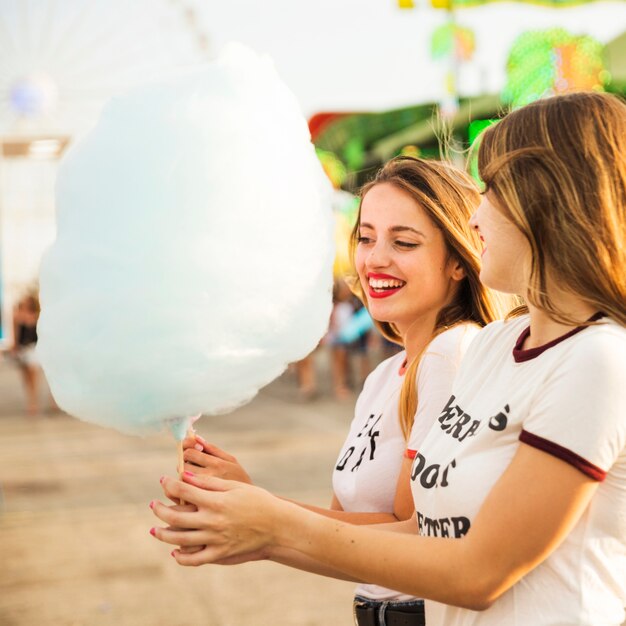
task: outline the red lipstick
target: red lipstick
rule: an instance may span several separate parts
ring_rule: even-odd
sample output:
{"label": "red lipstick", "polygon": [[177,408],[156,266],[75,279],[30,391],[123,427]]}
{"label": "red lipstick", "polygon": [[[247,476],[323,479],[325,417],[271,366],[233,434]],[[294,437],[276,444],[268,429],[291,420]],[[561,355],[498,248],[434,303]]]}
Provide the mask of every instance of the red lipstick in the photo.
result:
{"label": "red lipstick", "polygon": [[367,279],[368,278],[384,280],[385,279],[398,280],[402,280],[394,276],[382,273],[375,273],[371,272],[366,274]]}
{"label": "red lipstick", "polygon": [[[404,280],[402,285],[396,288],[388,288],[383,291],[379,292],[375,291],[369,284],[368,286],[368,293],[369,297],[376,299],[380,299],[388,297],[396,293],[404,286]],[[368,279],[381,280],[395,280],[397,281],[402,280],[394,276],[385,274],[377,273],[369,273],[366,275]]]}

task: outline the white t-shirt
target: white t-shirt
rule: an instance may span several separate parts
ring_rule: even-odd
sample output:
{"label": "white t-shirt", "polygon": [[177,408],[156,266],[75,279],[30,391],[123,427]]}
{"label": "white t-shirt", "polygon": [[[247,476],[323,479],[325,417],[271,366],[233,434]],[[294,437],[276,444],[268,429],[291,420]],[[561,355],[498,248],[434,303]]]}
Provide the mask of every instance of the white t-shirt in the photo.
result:
{"label": "white t-shirt", "polygon": [[504,594],[488,610],[481,612],[426,602],[427,626],[479,626],[618,625],[623,622],[626,602],[626,329],[605,317],[602,324],[578,330],[537,349],[519,350],[528,332],[528,316],[491,324],[476,337],[460,368],[452,393],[414,460],[411,478],[419,535],[460,537],[467,533],[488,494],[508,466],[521,441],[565,461],[601,483],[578,523],[553,553]]}
{"label": "white t-shirt", "polygon": [[[407,450],[416,450],[430,429],[445,402],[449,398],[453,381],[462,357],[471,341],[479,332],[478,326],[471,324],[460,324],[436,336],[424,351],[417,372],[418,408],[408,443],[404,438],[399,421],[398,404],[404,376],[400,371],[406,357],[404,351],[382,362],[367,378],[355,406],[355,415],[345,442],[338,457],[332,479],[334,492],[345,511],[392,513],[397,484],[403,459]],[[374,599],[414,600],[413,597],[374,585],[361,585],[356,591],[360,595]]]}

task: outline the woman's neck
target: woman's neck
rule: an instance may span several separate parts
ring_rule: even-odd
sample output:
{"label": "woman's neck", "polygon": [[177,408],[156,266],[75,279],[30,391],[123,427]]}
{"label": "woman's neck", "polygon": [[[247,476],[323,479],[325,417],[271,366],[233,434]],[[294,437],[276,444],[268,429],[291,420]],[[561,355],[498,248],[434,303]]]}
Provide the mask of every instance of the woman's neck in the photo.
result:
{"label": "woman's neck", "polygon": [[399,328],[405,349],[408,365],[420,354],[432,339],[435,327],[438,311],[435,314],[416,320],[405,330]]}
{"label": "woman's neck", "polygon": [[552,299],[556,307],[566,315],[573,319],[575,323],[569,324],[560,323],[550,318],[546,312],[532,305],[528,305],[530,320],[530,332],[522,348],[529,349],[539,347],[562,336],[574,328],[583,324],[597,311],[594,307],[574,296],[563,296],[557,300]]}

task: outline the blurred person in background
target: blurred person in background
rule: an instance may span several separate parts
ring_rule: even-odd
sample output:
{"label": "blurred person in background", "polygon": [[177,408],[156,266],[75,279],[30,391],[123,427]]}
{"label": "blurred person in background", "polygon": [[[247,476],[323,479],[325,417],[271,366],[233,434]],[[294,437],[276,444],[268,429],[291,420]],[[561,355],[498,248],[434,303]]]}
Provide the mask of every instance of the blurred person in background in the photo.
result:
{"label": "blurred person in background", "polygon": [[[401,350],[401,346],[394,344],[394,351],[390,353],[385,353],[377,347],[376,337],[382,341],[384,339],[378,332],[374,330],[372,321],[372,326],[365,331],[365,324],[361,323],[361,332],[357,338],[348,344],[349,358],[352,364],[352,377],[356,388],[362,388],[367,377],[373,368],[373,363],[374,353],[376,353],[377,363],[388,358]],[[353,296],[354,311],[352,320],[359,320],[367,313],[371,319],[361,300]]]}
{"label": "blurred person in background", "polygon": [[[471,178],[447,163],[400,157],[390,161],[362,191],[358,219],[352,234],[352,256],[356,273],[352,288],[362,301],[384,336],[405,349],[380,364],[368,377],[356,404],[354,418],[335,465],[332,480],[334,492],[329,510],[301,503],[304,508],[330,518],[361,525],[409,520],[415,511],[410,490],[410,472],[413,459],[451,392],[452,383],[462,356],[479,329],[501,315],[502,309],[496,296],[479,282],[479,237],[469,226],[469,219],[479,202],[479,191]],[[368,624],[384,610],[386,624],[424,624],[424,607],[421,598],[378,585],[362,584],[357,589],[354,608],[359,624]],[[250,483],[250,477],[233,456],[198,437],[184,440],[185,470],[203,477],[214,476]],[[185,546],[175,558],[200,560],[204,546],[190,547],[188,537],[172,529],[152,529],[159,539],[173,543],[182,542]],[[155,512],[167,522],[171,509],[155,503]]]}
{"label": "blurred person in background", "polygon": [[349,385],[350,370],[349,357],[349,344],[344,341],[341,336],[341,330],[351,319],[355,311],[352,301],[352,293],[343,279],[335,279],[333,290],[333,306],[328,331],[323,341],[330,349],[332,385],[334,395],[337,400],[345,400],[351,396]]}
{"label": "blurred person in background", "polygon": [[296,375],[298,390],[298,397],[301,401],[306,402],[313,400],[317,397],[318,393],[317,375],[315,361],[316,348],[311,354],[293,364]]}
{"label": "blurred person in background", "polygon": [[9,350],[9,354],[19,367],[26,398],[26,410],[29,415],[36,415],[39,411],[39,380],[42,374],[36,354],[37,334],[37,324],[40,312],[39,298],[35,293],[30,293],[18,301],[13,310],[13,344]]}

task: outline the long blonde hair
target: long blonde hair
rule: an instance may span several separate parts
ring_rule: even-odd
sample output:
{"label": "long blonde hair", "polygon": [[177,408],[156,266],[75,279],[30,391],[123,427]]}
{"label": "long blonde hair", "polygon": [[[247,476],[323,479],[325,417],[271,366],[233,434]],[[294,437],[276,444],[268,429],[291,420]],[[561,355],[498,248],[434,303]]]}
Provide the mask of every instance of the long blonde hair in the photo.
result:
{"label": "long blonde hair", "polygon": [[527,298],[530,303],[543,310],[557,322],[572,324],[577,323],[556,306],[548,294],[548,283],[556,284],[565,292],[576,295],[626,327],[626,104],[617,97],[606,93],[580,92],[540,100],[512,112],[483,133],[478,154],[479,172],[498,209],[519,228],[528,241],[532,252],[532,263]]}
{"label": "long blonde hair", "polygon": [[[405,157],[398,157],[388,162],[378,173],[374,179],[362,188],[357,222],[352,232],[350,246],[353,267],[358,242],[362,200],[374,186],[384,183],[393,185],[411,196],[426,213],[443,235],[448,255],[458,260],[465,272],[465,278],[461,281],[454,301],[439,312],[436,322],[433,337],[456,324],[464,322],[473,322],[481,326],[501,317],[505,312],[507,298],[488,289],[479,281],[480,263],[480,242],[478,236],[469,226],[469,219],[479,202],[479,193],[476,185],[468,175],[446,162]],[[399,402],[400,425],[406,439],[409,435],[417,409],[418,403],[416,381],[417,370],[421,357],[420,353],[407,367]],[[388,340],[403,346],[402,337],[393,323],[375,321],[375,325]],[[367,307],[367,299],[356,274],[350,282],[353,291]]]}

